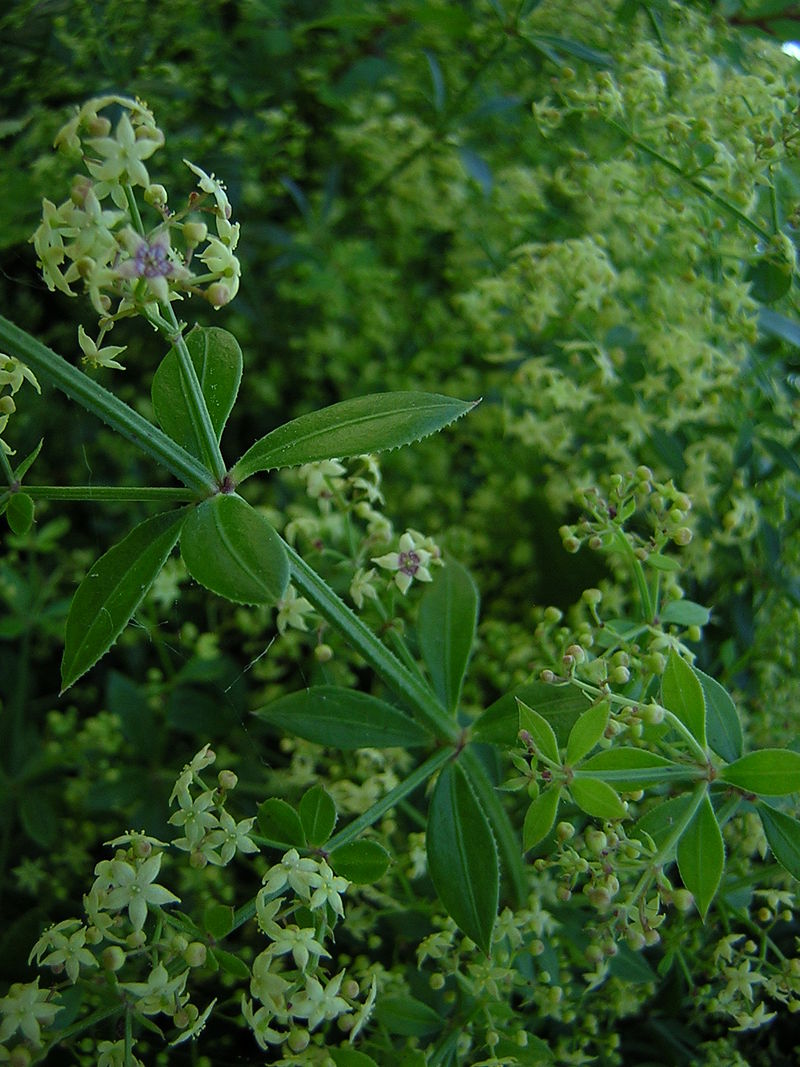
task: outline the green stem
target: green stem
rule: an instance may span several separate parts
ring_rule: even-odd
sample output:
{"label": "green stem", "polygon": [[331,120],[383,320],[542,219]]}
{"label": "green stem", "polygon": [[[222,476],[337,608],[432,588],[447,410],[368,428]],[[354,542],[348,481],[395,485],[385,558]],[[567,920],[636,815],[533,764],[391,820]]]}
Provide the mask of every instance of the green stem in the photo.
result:
{"label": "green stem", "polygon": [[399,801],[413,792],[454,756],[454,751],[450,748],[444,748],[436,751],[401,783],[387,793],[366,812],[355,819],[325,844],[326,853],[353,841],[367,828],[372,825],[387,812],[397,805]]}
{"label": "green stem", "polygon": [[659,162],[677,176],[704,195],[766,242],[773,236],[768,231],[723,197],[718,194],[701,179],[687,175],[681,167],[650,145],[642,141],[624,126],[612,119],[605,118],[604,121],[635,147]]}
{"label": "green stem", "polygon": [[177,487],[101,486],[25,486],[23,491],[33,499],[40,499],[86,501],[136,501],[191,502],[197,499],[197,494],[191,490]]}
{"label": "green stem", "polygon": [[224,481],[227,469],[220,450],[217,437],[194,365],[174,311],[171,305],[167,304],[163,308],[165,316],[171,327],[169,338],[173,344],[179,360],[183,390],[195,436],[200,443],[205,462],[209,470],[213,472],[219,486]]}
{"label": "green stem", "polygon": [[399,661],[292,547],[285,543],[294,583],[313,605],[320,615],[339,632],[386,684],[405,700],[414,711],[418,720],[440,740],[456,742],[460,735],[460,729],[439,706],[436,698],[426,684]]}
{"label": "green stem", "polygon": [[615,533],[615,542],[630,564],[642,606],[643,620],[648,624],[652,623],[654,616],[654,607],[641,562],[636,555],[630,543],[623,530],[616,528]]}
{"label": "green stem", "polygon": [[[367,812],[353,820],[348,826],[326,842],[325,851],[328,855],[335,849],[356,839],[359,835],[407,796],[413,792],[454,756],[451,748],[444,748],[436,751],[407,778],[369,808]],[[235,911],[231,932],[237,929],[255,916],[255,897]],[[280,849],[286,846],[278,845]]]}
{"label": "green stem", "polygon": [[157,427],[53,351],[0,315],[0,346],[21,360],[35,372],[99,418],[160,463],[188,487],[205,497],[217,488],[211,474],[199,461],[173,441]]}
{"label": "green stem", "polygon": [[691,802],[686,811],[673,827],[671,832],[651,862],[647,870],[643,873],[622,908],[633,906],[646,890],[652,879],[656,870],[672,859],[673,852],[678,842],[695,815],[707,791],[707,782],[701,782],[696,786],[691,798]]}
{"label": "green stem", "polygon": [[[201,387],[179,323],[171,304],[167,302],[160,304],[163,315],[150,316],[150,320],[167,338],[175,348],[179,361],[184,398],[186,402],[195,436],[200,445],[207,468],[214,473],[217,485],[221,485],[226,475],[226,469]],[[145,239],[145,231],[133,189],[129,184],[124,187],[129,209],[134,225],[141,237]]]}

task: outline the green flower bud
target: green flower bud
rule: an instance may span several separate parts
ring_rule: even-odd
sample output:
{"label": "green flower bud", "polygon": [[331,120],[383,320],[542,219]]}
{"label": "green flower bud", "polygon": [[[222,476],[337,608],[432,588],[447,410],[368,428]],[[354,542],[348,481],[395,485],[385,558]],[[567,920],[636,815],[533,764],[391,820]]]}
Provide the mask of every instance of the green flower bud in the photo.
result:
{"label": "green flower bud", "polygon": [[687,527],[679,527],[672,535],[672,539],[674,543],[680,546],[685,546],[689,544],[693,537],[692,531]]}
{"label": "green flower bud", "polygon": [[229,791],[235,788],[238,782],[238,776],[232,771],[228,769],[219,772],[218,777],[218,782],[221,789],[225,791]]}
{"label": "green flower bud", "polygon": [[310,1036],[308,1031],[304,1029],[295,1029],[290,1032],[287,1042],[292,1052],[301,1052],[307,1048],[310,1040]]}
{"label": "green flower bud", "polygon": [[163,185],[157,184],[151,184],[145,189],[144,196],[145,202],[153,206],[165,206],[167,203],[167,191]]}
{"label": "green flower bud", "polygon": [[191,221],[184,223],[182,230],[183,236],[186,242],[190,247],[194,247],[206,239],[208,231],[207,225],[202,222],[197,222]]}
{"label": "green flower bud", "polygon": [[197,941],[193,941],[183,950],[183,958],[190,968],[202,967],[205,963],[207,958],[207,946],[201,942]]}
{"label": "green flower bud", "polygon": [[314,654],[316,660],[321,663],[329,662],[333,658],[334,652],[330,645],[322,643],[315,647]]}
{"label": "green flower bud", "polygon": [[126,956],[121,946],[117,945],[110,945],[103,950],[101,957],[102,965],[105,970],[112,972],[120,971],[125,962]]}

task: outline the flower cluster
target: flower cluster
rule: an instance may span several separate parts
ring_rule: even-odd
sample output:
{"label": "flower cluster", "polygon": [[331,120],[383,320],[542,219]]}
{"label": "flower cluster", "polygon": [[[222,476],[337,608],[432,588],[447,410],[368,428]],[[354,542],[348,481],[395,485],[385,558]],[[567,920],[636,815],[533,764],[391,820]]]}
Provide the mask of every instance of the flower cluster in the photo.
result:
{"label": "flower cluster", "polygon": [[[265,1050],[271,1045],[286,1044],[291,1051],[299,1052],[308,1046],[313,1032],[325,1022],[338,1021],[339,1028],[355,1039],[367,1021],[376,995],[376,982],[372,981],[362,1002],[357,1001],[361,993],[358,982],[347,978],[344,970],[329,978],[321,969],[321,960],[330,956],[324,945],[338,921],[344,918],[342,898],[349,884],[345,878],[335,875],[326,861],[300,856],[296,849],[291,849],[263,876],[263,886],[256,898],[256,915],[260,929],[270,940],[268,946],[253,960],[249,999],[242,996],[242,1014],[250,1026],[260,1047]],[[307,917],[297,924],[298,904]]]}
{"label": "flower cluster", "polygon": [[207,744],[183,769],[171,794],[170,803],[177,802],[179,808],[168,821],[182,830],[184,834],[173,841],[173,846],[190,853],[190,863],[199,869],[210,863],[215,866],[225,866],[238,854],[246,855],[258,852],[258,847],[250,836],[255,821],[253,817],[236,821],[224,807],[227,796],[237,783],[237,776],[230,770],[221,771],[218,776],[218,786],[214,789],[208,787],[201,777],[201,772],[215,762],[216,755]]}
{"label": "flower cluster", "polygon": [[40,386],[30,369],[17,359],[0,352],[0,447],[7,456],[15,453],[2,438],[7,427],[10,417],[16,410],[16,404],[14,398],[26,379],[40,393]]}
{"label": "flower cluster", "polygon": [[[69,198],[59,205],[44,199],[42,220],[32,239],[46,284],[70,296],[77,295],[72,286],[81,282],[99,318],[100,335],[95,342],[81,329],[79,339],[86,363],[120,369],[116,358],[124,349],[119,346],[102,346],[103,337],[118,319],[140,312],[158,326],[159,308],[184,293],[200,294],[216,308],[231,302],[239,287],[240,265],[234,253],[239,239],[239,224],[231,222],[231,206],[222,183],[187,160],[201,192],[193,192],[178,210],[170,210],[165,187],[151,182],[146,162],[164,144],[164,136],[144,102],[114,95],[92,99],[82,106],[57,135],[55,146],[82,158],[87,173],[74,178]],[[154,225],[145,226],[134,190],[141,190],[145,204],[156,217]],[[211,235],[202,215],[212,215],[216,233]],[[115,128],[104,112],[111,108],[119,113]]]}

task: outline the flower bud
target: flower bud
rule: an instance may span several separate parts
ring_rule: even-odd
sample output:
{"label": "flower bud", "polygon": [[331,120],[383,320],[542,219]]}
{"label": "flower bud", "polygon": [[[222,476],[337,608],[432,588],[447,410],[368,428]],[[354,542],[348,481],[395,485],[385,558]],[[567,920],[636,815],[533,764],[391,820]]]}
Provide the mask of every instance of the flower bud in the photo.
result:
{"label": "flower bud", "polygon": [[207,949],[206,945],[198,941],[193,941],[187,946],[183,952],[183,958],[190,968],[202,967],[205,964],[207,956]]}
{"label": "flower bud", "polygon": [[195,222],[191,221],[184,224],[182,230],[184,239],[189,246],[194,247],[206,239],[208,231],[206,223],[200,222]]}
{"label": "flower bud", "polygon": [[321,643],[314,648],[314,655],[316,660],[321,663],[327,663],[332,659],[334,654],[331,646],[325,643]]}
{"label": "flower bud", "polygon": [[10,415],[16,411],[16,406],[13,398],[9,395],[0,396],[0,415]]}
{"label": "flower bud", "polygon": [[92,137],[101,138],[108,137],[111,131],[112,126],[110,121],[106,116],[95,115],[87,122],[87,130]]}
{"label": "flower bud", "polygon": [[141,948],[146,942],[146,935],[144,930],[138,930],[130,933],[125,940],[129,948],[134,949]]}
{"label": "flower bud", "polygon": [[308,1031],[304,1029],[295,1029],[290,1032],[287,1042],[292,1052],[301,1052],[307,1048],[310,1038]]}
{"label": "flower bud", "polygon": [[159,184],[151,184],[145,189],[144,196],[145,202],[153,206],[166,206],[168,196],[167,191],[163,185]]}
{"label": "flower bud", "polygon": [[238,777],[233,771],[226,769],[219,772],[218,777],[219,788],[225,791],[229,791],[235,788],[238,782]]}
{"label": "flower bud", "polygon": [[687,527],[679,527],[672,535],[672,539],[674,543],[680,546],[685,546],[689,544],[693,537],[692,531]]}
{"label": "flower bud", "polygon": [[125,962],[125,954],[120,945],[111,945],[105,948],[101,956],[102,965],[105,970],[112,972],[120,971]]}
{"label": "flower bud", "polygon": [[218,282],[213,284],[206,290],[205,295],[206,299],[216,308],[221,307],[230,302],[231,298],[230,290],[222,283]]}

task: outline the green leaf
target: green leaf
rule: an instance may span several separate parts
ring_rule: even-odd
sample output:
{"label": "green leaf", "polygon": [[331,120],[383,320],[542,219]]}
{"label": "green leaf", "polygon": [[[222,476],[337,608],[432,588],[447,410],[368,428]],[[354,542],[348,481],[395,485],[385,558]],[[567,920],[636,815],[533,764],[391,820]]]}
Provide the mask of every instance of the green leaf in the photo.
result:
{"label": "green leaf", "polygon": [[308,843],[313,846],[321,846],[329,839],[336,822],[336,809],[333,800],[323,786],[317,785],[307,790],[302,797],[299,804],[299,815]]}
{"label": "green leaf", "polygon": [[375,1010],[375,1019],[391,1033],[406,1036],[421,1037],[438,1032],[444,1025],[444,1019],[440,1014],[426,1004],[408,995],[402,996],[390,996],[378,998]]}
{"label": "green leaf", "polygon": [[560,788],[552,787],[547,789],[532,801],[526,814],[523,825],[523,851],[527,852],[547,836],[555,823],[561,792]]}
{"label": "green leaf", "polygon": [[566,745],[570,731],[580,715],[585,712],[589,704],[587,697],[575,686],[570,684],[557,686],[538,681],[534,681],[523,685],[501,697],[486,709],[473,725],[471,733],[472,739],[477,742],[511,746],[516,744],[519,730],[519,714],[517,699],[521,699],[529,706],[535,706],[552,727],[559,744]]}
{"label": "green leaf", "polygon": [[233,928],[234,918],[234,907],[217,903],[213,903],[206,906],[203,911],[202,920],[203,929],[216,940],[220,940],[227,936]]}
{"label": "green leaf", "polygon": [[750,267],[746,274],[746,280],[751,284],[751,294],[756,301],[768,304],[776,302],[788,292],[791,286],[792,276],[791,269],[787,270],[784,265],[774,262],[771,258],[763,257]]}
{"label": "green leaf", "polygon": [[777,862],[796,879],[800,879],[800,821],[765,804],[759,804],[758,809],[768,844]]}
{"label": "green leaf", "polygon": [[38,456],[43,446],[44,439],[40,439],[37,445],[16,467],[14,471],[14,477],[15,481],[21,483],[24,477]]}
{"label": "green leaf", "polygon": [[662,704],[686,726],[692,735],[702,746],[706,746],[706,709],[703,689],[691,666],[671,648],[667,664],[662,678],[661,695]]}
{"label": "green leaf", "polygon": [[[242,354],[238,343],[233,335],[217,327],[196,327],[184,338],[199,381],[214,431],[219,440],[237,395],[242,374]],[[153,407],[158,421],[165,433],[194,456],[203,459],[202,447],[195,434],[183,382],[177,351],[172,347],[163,359],[154,376],[151,390]]]}
{"label": "green leaf", "polygon": [[560,764],[557,739],[550,724],[539,714],[517,698],[519,713],[519,731],[526,731],[530,736],[536,752],[552,763]]}
{"label": "green leaf", "polygon": [[446,709],[454,714],[458,705],[463,680],[472,648],[477,624],[479,601],[478,591],[469,572],[454,560],[448,559],[443,572],[437,575],[435,582],[427,589],[421,601],[418,619],[418,636],[422,655],[431,677],[436,692]]}
{"label": "green leaf", "polygon": [[6,510],[6,516],[9,526],[13,533],[20,535],[26,534],[31,527],[34,517],[34,500],[24,492],[18,491],[11,494]]}
{"label": "green leaf", "polygon": [[566,760],[568,765],[573,766],[585,757],[595,746],[603,736],[608,720],[610,706],[608,700],[603,700],[582,714],[573,727],[568,738]]}
{"label": "green leaf", "polygon": [[645,559],[645,564],[656,570],[669,573],[674,573],[681,570],[681,565],[679,561],[673,557],[669,556],[664,556],[657,553],[652,553]]}
{"label": "green leaf", "polygon": [[257,819],[260,832],[265,837],[291,846],[304,847],[307,843],[306,836],[299,816],[292,806],[280,798],[269,798],[259,805],[257,811]]}
{"label": "green leaf", "polygon": [[678,868],[685,887],[693,894],[700,916],[704,919],[721,880],[725,861],[724,846],[721,831],[707,793],[689,825],[681,837],[677,849]]}
{"label": "green leaf", "polygon": [[436,394],[412,392],[394,392],[369,395],[345,401],[302,416],[277,428],[253,445],[237,463],[231,473],[237,484],[257,472],[333,458],[340,458],[391,449],[414,442],[441,429],[473,408],[476,402],[465,402]]}
{"label": "green leaf", "polygon": [[760,795],[773,796],[786,795],[800,791],[800,753],[785,749],[764,749],[746,755],[722,769],[719,775],[720,780],[752,793]]}
{"label": "green leaf", "polygon": [[220,968],[235,977],[241,980],[250,978],[250,970],[247,963],[239,957],[215,946],[214,948],[209,950],[209,955],[216,961]]}
{"label": "green leaf", "polygon": [[616,791],[605,781],[593,779],[574,778],[570,783],[569,790],[574,801],[579,808],[593,817],[612,820],[623,818],[626,814],[626,809]]}
{"label": "green leaf", "polygon": [[320,685],[287,695],[254,712],[258,717],[306,740],[338,749],[413,747],[429,744],[432,738],[413,720],[393,706],[369,694],[350,689],[328,685]]}
{"label": "green leaf", "polygon": [[366,1054],[348,1045],[337,1048],[327,1048],[327,1052],[332,1058],[337,1067],[379,1067],[375,1060]]}
{"label": "green leaf", "polygon": [[728,762],[733,762],[742,755],[743,745],[743,733],[740,719],[732,698],[727,691],[720,683],[697,668],[692,667],[702,686],[707,710],[706,724],[708,743],[712,750]]}
{"label": "green leaf", "polygon": [[78,588],[72,602],[66,624],[65,646],[61,666],[62,692],[67,689],[105,654],[122,631],[147,593],[177,541],[188,514],[188,509],[184,508],[152,517],[139,524],[120,542],[103,555],[92,567]]}
{"label": "green leaf", "polygon": [[591,757],[582,764],[580,769],[575,772],[578,777],[585,771],[601,772],[603,780],[622,790],[638,790],[655,784],[665,779],[664,769],[672,767],[676,777],[689,777],[687,768],[655,753],[642,749],[621,746],[610,748]]}
{"label": "green leaf", "polygon": [[565,53],[588,63],[603,67],[610,67],[614,65],[613,57],[608,53],[596,50],[580,42],[555,35],[538,33],[530,35],[524,34],[520,35],[531,44],[540,48],[551,58],[551,52],[557,56],[560,64],[560,53]]}
{"label": "green leaf", "polygon": [[436,891],[444,907],[462,931],[484,951],[488,953],[497,912],[499,893],[499,875],[497,849],[488,821],[471,788],[464,772],[458,764],[451,763],[443,769],[436,783],[430,805],[427,835],[428,868]]}
{"label": "green leaf", "polygon": [[468,746],[462,751],[461,762],[479,805],[485,813],[497,846],[504,897],[510,900],[515,907],[522,907],[528,896],[528,880],[520,846],[519,833],[513,825],[484,762],[479,756],[474,746]]}
{"label": "green leaf", "polygon": [[685,816],[692,801],[692,796],[689,792],[674,798],[662,800],[639,819],[631,830],[631,834],[641,839],[643,835],[649,836],[653,841],[657,849],[661,849],[680,822]]}
{"label": "green leaf", "polygon": [[289,576],[288,560],[281,540],[270,524],[238,495],[220,493],[204,501],[193,509],[184,525],[180,542],[181,554],[188,571],[197,582],[218,595],[234,602],[246,604],[275,604],[285,592]]}
{"label": "green leaf", "polygon": [[668,603],[660,614],[660,622],[685,626],[703,626],[708,623],[710,616],[710,609],[689,600],[675,600]]}
{"label": "green leaf", "polygon": [[330,853],[329,862],[335,872],[356,884],[373,884],[383,877],[391,861],[390,853],[377,841],[367,839],[350,842],[335,849]]}

